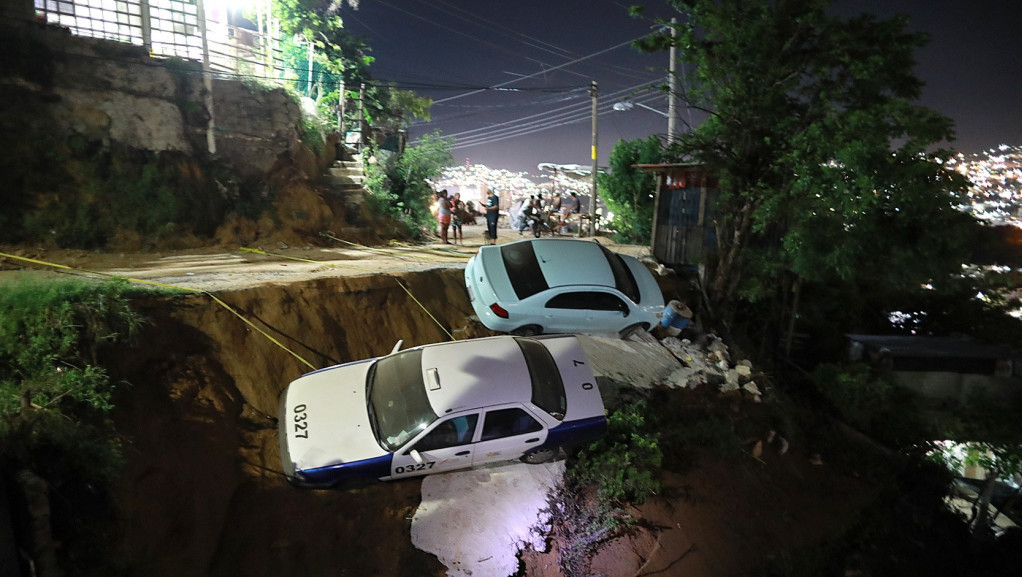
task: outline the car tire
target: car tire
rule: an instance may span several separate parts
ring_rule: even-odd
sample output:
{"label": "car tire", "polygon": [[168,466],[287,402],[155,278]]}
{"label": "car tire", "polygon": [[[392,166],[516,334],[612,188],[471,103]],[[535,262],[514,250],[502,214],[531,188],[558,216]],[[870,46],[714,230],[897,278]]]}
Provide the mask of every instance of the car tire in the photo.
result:
{"label": "car tire", "polygon": [[542,464],[553,460],[557,454],[558,450],[555,446],[554,448],[544,448],[529,452],[521,457],[522,461],[527,464]]}
{"label": "car tire", "polygon": [[526,325],[510,331],[512,335],[525,337],[538,335],[542,333],[542,327],[535,325]]}
{"label": "car tire", "polygon": [[649,330],[649,323],[636,323],[625,328],[620,331],[619,335],[621,339],[627,339],[631,337],[631,336],[640,332],[644,332]]}

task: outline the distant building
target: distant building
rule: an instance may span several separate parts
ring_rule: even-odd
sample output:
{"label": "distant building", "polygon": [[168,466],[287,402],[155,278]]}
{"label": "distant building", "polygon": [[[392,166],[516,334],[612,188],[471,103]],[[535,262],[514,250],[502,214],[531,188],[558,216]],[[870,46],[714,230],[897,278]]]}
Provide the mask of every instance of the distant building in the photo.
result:
{"label": "distant building", "polygon": [[1022,394],[1022,352],[1007,346],[985,342],[965,336],[932,337],[926,336],[849,334],[849,360],[885,365],[892,370],[896,383],[913,391],[937,407],[950,408],[965,405],[979,396],[997,400],[1006,399]]}

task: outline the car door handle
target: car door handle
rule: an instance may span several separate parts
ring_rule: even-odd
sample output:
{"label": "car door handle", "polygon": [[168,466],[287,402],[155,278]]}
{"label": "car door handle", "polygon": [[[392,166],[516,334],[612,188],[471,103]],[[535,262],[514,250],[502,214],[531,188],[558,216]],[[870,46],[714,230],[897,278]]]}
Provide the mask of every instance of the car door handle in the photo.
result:
{"label": "car door handle", "polygon": [[525,441],[525,443],[534,443],[540,441],[540,438],[530,438]]}
{"label": "car door handle", "polygon": [[457,453],[456,452],[455,456],[465,456],[470,454],[472,452],[468,451],[462,451]]}

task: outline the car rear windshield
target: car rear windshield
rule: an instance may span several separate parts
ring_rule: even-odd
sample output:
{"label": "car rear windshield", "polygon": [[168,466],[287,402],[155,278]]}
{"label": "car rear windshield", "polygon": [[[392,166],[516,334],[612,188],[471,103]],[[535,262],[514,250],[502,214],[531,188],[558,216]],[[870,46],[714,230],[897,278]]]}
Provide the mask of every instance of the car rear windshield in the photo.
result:
{"label": "car rear windshield", "polygon": [[616,288],[622,293],[636,303],[640,303],[640,295],[636,280],[621,256],[607,249],[601,245],[600,248],[606,257],[612,271]]}
{"label": "car rear windshield", "polygon": [[423,378],[421,349],[410,350],[381,358],[370,369],[367,380],[368,409],[371,423],[380,445],[389,451],[394,451],[439,417],[433,411],[428,399]]}
{"label": "car rear windshield", "polygon": [[531,242],[519,242],[507,244],[501,247],[501,251],[503,262],[514,291],[518,299],[522,300],[550,288],[541,270],[540,265]]}
{"label": "car rear windshield", "polygon": [[566,396],[560,372],[549,350],[538,341],[530,339],[516,337],[515,339],[522,351],[528,368],[532,384],[532,403],[558,419],[563,419],[566,411]]}

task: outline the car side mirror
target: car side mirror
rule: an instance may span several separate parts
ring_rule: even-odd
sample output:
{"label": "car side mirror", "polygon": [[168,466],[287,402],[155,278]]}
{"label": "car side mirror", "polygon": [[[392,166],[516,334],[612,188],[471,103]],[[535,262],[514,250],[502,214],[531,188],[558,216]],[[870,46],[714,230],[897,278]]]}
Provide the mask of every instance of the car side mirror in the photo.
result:
{"label": "car side mirror", "polygon": [[425,460],[419,452],[414,449],[409,450],[409,454],[417,464],[421,464],[425,462]]}
{"label": "car side mirror", "polygon": [[392,349],[390,354],[393,354],[401,350],[401,346],[403,345],[403,340],[398,340]]}

